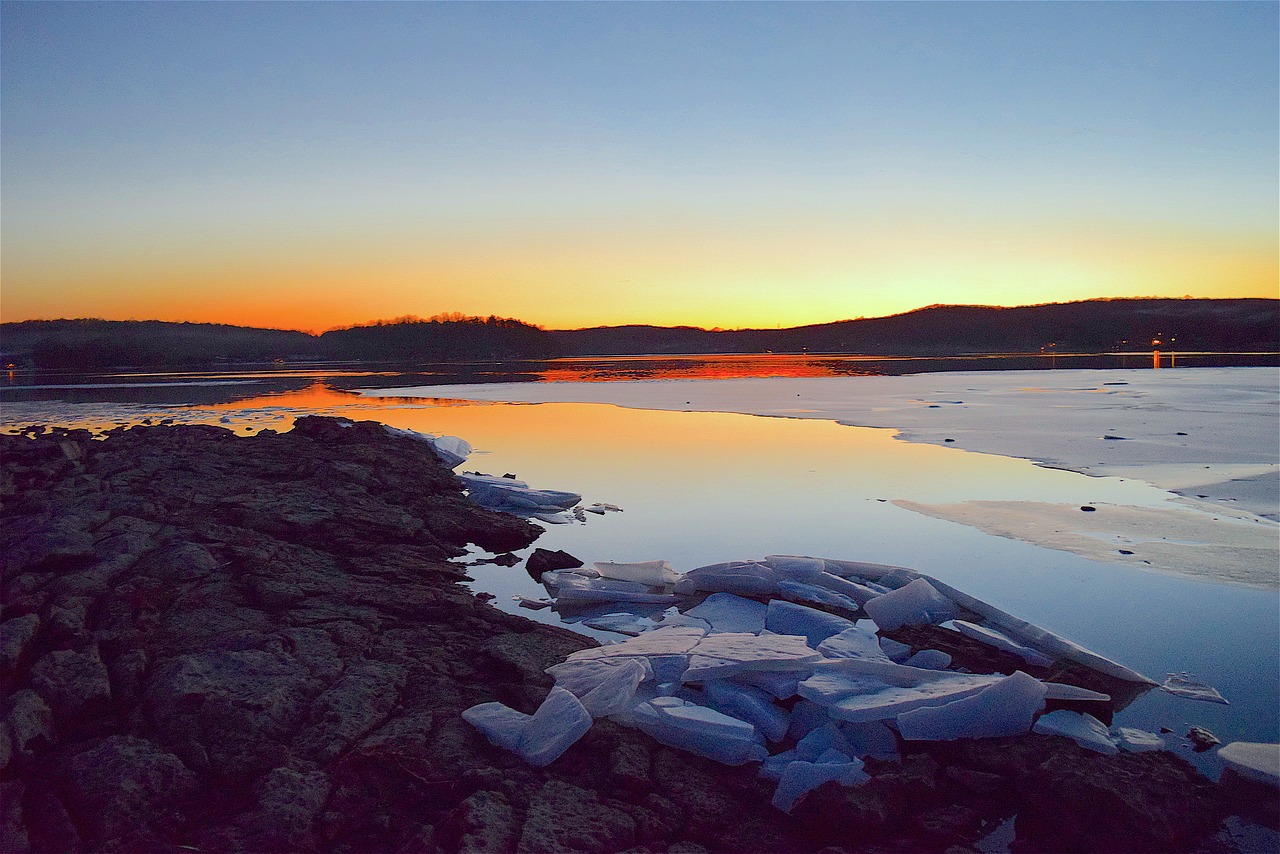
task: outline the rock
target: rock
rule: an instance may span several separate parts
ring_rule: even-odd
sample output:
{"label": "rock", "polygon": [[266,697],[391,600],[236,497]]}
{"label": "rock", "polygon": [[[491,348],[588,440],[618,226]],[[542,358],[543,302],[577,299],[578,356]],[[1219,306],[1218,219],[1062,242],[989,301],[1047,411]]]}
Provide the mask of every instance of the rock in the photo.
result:
{"label": "rock", "polygon": [[1186,762],[1165,751],[1108,757],[1081,749],[1059,752],[1039,767],[1035,775],[1019,785],[1021,805],[1016,820],[1017,838],[1038,846],[1038,850],[1111,852],[1120,851],[1164,852],[1189,850],[1216,827],[1219,816],[1208,793],[1213,785]]}
{"label": "rock", "polygon": [[303,730],[294,742],[295,749],[303,756],[322,762],[332,759],[352,742],[383,721],[395,704],[406,677],[405,669],[397,665],[379,662],[362,662],[351,667],[341,679],[318,697],[311,705],[311,726]]}
{"label": "rock", "polygon": [[533,797],[529,806],[516,850],[522,854],[555,854],[572,851],[604,852],[621,850],[633,844],[636,836],[635,820],[624,812],[602,803],[596,792],[556,780],[548,780]]}
{"label": "rock", "polygon": [[40,618],[33,613],[0,622],[0,673],[10,673],[27,657],[31,644],[40,628]]}
{"label": "rock", "polygon": [[67,721],[105,709],[111,698],[109,676],[95,646],[83,652],[60,650],[48,653],[33,666],[30,678],[31,686],[44,697],[58,721]]}
{"label": "rock", "polygon": [[66,805],[77,825],[88,834],[87,843],[100,849],[107,842],[143,828],[164,826],[181,814],[185,799],[196,791],[200,780],[178,758],[152,742],[131,736],[116,735],[90,742],[86,747],[62,760],[57,773],[66,799]]}
{"label": "rock", "polygon": [[526,570],[536,580],[540,580],[543,572],[567,568],[576,568],[584,565],[583,561],[562,550],[548,550],[536,547],[525,562]]}
{"label": "rock", "polygon": [[1211,732],[1205,728],[1197,726],[1192,726],[1186,734],[1186,736],[1192,743],[1194,751],[1198,753],[1204,752],[1221,743],[1219,739]]}
{"label": "rock", "polygon": [[28,758],[42,751],[55,741],[53,716],[48,706],[40,696],[30,689],[16,691],[9,699],[10,707],[6,721],[12,735],[14,752],[21,757]]}
{"label": "rock", "polygon": [[458,810],[458,822],[461,830],[457,851],[478,854],[510,850],[516,841],[520,829],[513,808],[501,793],[492,791],[481,791],[473,794],[463,801]]}
{"label": "rock", "polygon": [[314,825],[330,794],[331,784],[328,774],[316,769],[299,769],[283,766],[274,769],[261,779],[257,787],[257,797],[260,820],[271,836],[284,843],[274,847],[297,850],[314,848],[316,840]]}

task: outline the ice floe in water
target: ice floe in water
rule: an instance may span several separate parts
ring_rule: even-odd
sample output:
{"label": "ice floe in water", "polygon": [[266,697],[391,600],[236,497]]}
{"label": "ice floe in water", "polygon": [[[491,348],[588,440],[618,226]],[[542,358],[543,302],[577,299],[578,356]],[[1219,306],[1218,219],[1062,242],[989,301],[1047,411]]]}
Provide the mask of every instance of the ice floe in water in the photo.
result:
{"label": "ice floe in water", "polygon": [[[587,731],[593,719],[606,718],[643,731],[662,743],[728,764],[761,762],[761,775],[778,783],[773,805],[789,813],[810,790],[829,782],[853,786],[868,779],[861,760],[897,758],[902,742],[1011,736],[1033,731],[1072,738],[1089,749],[1105,753],[1165,749],[1158,735],[1122,727],[1113,733],[1095,717],[1074,711],[1044,712],[1049,701],[1098,703],[1100,712],[1116,710],[1156,683],[1143,675],[922,574],[901,567],[795,556],[770,556],[764,560],[724,562],[678,573],[665,561],[613,563],[544,572],[540,578],[561,613],[630,637],[576,653],[548,669],[557,686],[532,716],[496,703],[479,704],[463,715],[494,744],[537,764],[550,763]],[[1195,699],[1208,699],[1213,689],[1183,677],[1165,688]],[[1023,665],[1004,673],[996,668],[1013,653]],[[1242,767],[1263,752],[1237,747]],[[933,643],[962,652],[963,669]]]}

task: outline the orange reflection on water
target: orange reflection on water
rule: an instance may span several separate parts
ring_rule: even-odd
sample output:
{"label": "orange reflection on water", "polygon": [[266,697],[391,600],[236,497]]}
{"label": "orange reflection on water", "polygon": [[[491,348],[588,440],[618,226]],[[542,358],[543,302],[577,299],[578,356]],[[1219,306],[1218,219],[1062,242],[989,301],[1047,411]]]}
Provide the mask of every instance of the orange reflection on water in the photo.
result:
{"label": "orange reflection on water", "polygon": [[676,379],[715,379],[785,377],[806,378],[879,373],[875,371],[854,369],[848,366],[849,359],[817,358],[804,355],[749,355],[690,356],[665,358],[652,356],[636,357],[617,357],[595,360],[554,360],[538,372],[540,380],[552,382],[592,382],[633,379],[659,380]]}

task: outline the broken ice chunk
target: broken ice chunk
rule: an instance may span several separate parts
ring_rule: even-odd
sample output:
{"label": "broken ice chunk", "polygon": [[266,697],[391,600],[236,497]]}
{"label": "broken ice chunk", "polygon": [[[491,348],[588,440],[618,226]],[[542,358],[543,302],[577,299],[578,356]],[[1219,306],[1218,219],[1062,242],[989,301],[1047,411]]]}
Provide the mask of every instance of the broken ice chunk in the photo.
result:
{"label": "broken ice chunk", "polygon": [[466,460],[473,450],[469,443],[459,437],[451,436],[435,436],[418,432],[407,428],[399,428],[384,424],[383,430],[392,436],[401,436],[423,442],[431,446],[443,463],[450,468],[454,468]]}
{"label": "broken ice chunk", "polygon": [[839,727],[834,723],[828,722],[810,732],[798,741],[795,751],[797,760],[814,761],[821,755],[831,750],[835,750],[847,755],[852,755],[852,748]]}
{"label": "broken ice chunk", "polygon": [[763,603],[741,597],[731,593],[720,592],[708,596],[703,602],[687,611],[685,615],[703,620],[710,624],[712,632],[721,633],[726,632],[759,634],[765,627],[766,607]]}
{"label": "broken ice chunk", "polygon": [[1180,674],[1167,674],[1167,678],[1159,687],[1163,690],[1173,695],[1195,700],[1225,704],[1230,704],[1216,689],[1195,680],[1187,673]]}
{"label": "broken ice chunk", "polygon": [[859,603],[846,595],[812,584],[787,580],[779,582],[778,586],[779,594],[783,599],[798,603],[805,603],[829,607],[850,612],[855,612],[859,610]]}
{"label": "broken ice chunk", "polygon": [[906,740],[942,741],[963,738],[985,738],[1018,735],[1030,730],[1035,715],[1044,705],[1045,687],[1039,681],[1021,671],[1015,673],[973,695],[939,706],[918,708],[901,713],[897,716],[898,730]]}
{"label": "broken ice chunk", "polygon": [[825,571],[807,583],[824,588],[843,595],[856,602],[860,606],[884,592],[883,590],[876,590]]}
{"label": "broken ice chunk", "polygon": [[516,512],[558,511],[567,509],[577,504],[582,498],[579,494],[555,490],[541,490],[529,488],[523,481],[473,473],[463,473],[458,475],[464,482],[473,501],[487,508]]}
{"label": "broken ice chunk", "polygon": [[580,697],[584,696],[603,682],[609,679],[620,669],[631,662],[638,664],[644,672],[644,682],[654,677],[647,658],[619,658],[614,659],[580,660],[571,659],[547,668],[545,672],[552,676],[557,686],[562,687]]}
{"label": "broken ice chunk", "polygon": [[772,801],[773,806],[784,812],[790,813],[798,801],[803,795],[827,782],[837,782],[843,785],[850,786],[870,779],[863,769],[863,763],[855,758],[845,762],[833,763],[794,761],[786,765],[783,771]]}
{"label": "broken ice chunk", "polygon": [[682,613],[674,606],[654,617],[660,627],[674,627],[678,626],[695,627],[707,632],[711,631],[711,624],[705,620]]}
{"label": "broken ice chunk", "polygon": [[608,562],[595,562],[594,567],[602,577],[637,582],[651,586],[662,586],[678,582],[681,578],[680,574],[676,573],[668,561],[655,560],[651,561],[626,563]]}
{"label": "broken ice chunk", "polygon": [[873,629],[865,628],[864,625],[870,625],[869,621],[862,621],[852,627],[825,639],[816,648],[826,658],[866,658],[885,661],[889,660],[880,646],[881,641],[875,634]]}
{"label": "broken ice chunk", "polygon": [[1045,682],[1046,700],[1087,701],[1095,701],[1106,702],[1111,700],[1110,695],[1071,685],[1053,682]]}
{"label": "broken ice chunk", "polygon": [[631,636],[635,636],[652,629],[659,625],[651,619],[629,613],[610,613],[582,620],[584,625],[605,631],[610,631]]}
{"label": "broken ice chunk", "polygon": [[770,635],[760,636],[744,633],[707,634],[691,651],[689,667],[684,676],[686,681],[703,681],[709,679],[724,678],[748,671],[781,671],[797,669],[806,664],[820,660],[821,656],[808,647],[803,637],[784,635]]}
{"label": "broken ice chunk", "polygon": [[1274,787],[1280,786],[1280,744],[1270,743],[1232,742],[1222,747],[1217,754],[1229,768],[1246,778],[1268,784]]}
{"label": "broken ice chunk", "polygon": [[885,687],[883,683],[873,678],[860,678],[838,673],[818,672],[800,682],[798,686],[798,692],[802,697],[820,705],[829,706],[853,695],[871,693]]}
{"label": "broken ice chunk", "polygon": [[507,750],[513,751],[517,749],[522,735],[532,716],[516,711],[499,702],[488,702],[468,708],[461,713],[462,718],[478,730],[494,745]]}
{"label": "broken ice chunk", "polygon": [[824,725],[830,721],[826,708],[818,704],[805,700],[801,700],[793,705],[791,711],[791,721],[788,732],[788,736],[798,741],[814,730]]}
{"label": "broken ice chunk", "polygon": [[897,663],[904,663],[912,654],[912,649],[910,646],[888,638],[880,638],[879,645],[881,649],[890,661]]}
{"label": "broken ice chunk", "polygon": [[[928,670],[863,659],[826,660],[815,666],[815,676],[839,675],[854,684],[854,692],[834,702],[828,709],[829,715],[835,719],[853,722],[861,722],[886,719],[917,707],[941,705],[974,694],[1005,677],[965,674]],[[801,684],[801,695],[805,696],[805,685],[814,682],[812,677]]]}
{"label": "broken ice chunk", "polygon": [[593,719],[622,713],[632,706],[637,689],[649,674],[646,666],[635,659],[631,659],[610,667],[598,684],[581,698],[582,705]]}
{"label": "broken ice chunk", "polygon": [[789,724],[789,713],[773,703],[768,695],[757,689],[720,680],[714,680],[704,684],[704,693],[711,706],[720,711],[751,723],[771,742],[780,741],[786,734]]}
{"label": "broken ice chunk", "polygon": [[818,576],[824,569],[824,563],[822,559],[795,556],[777,555],[765,556],[764,563],[775,572],[775,576],[779,581],[786,580],[802,582],[810,582]]}
{"label": "broken ice chunk", "polygon": [[1028,664],[1045,667],[1053,665],[1053,659],[1037,650],[1019,644],[1002,634],[986,627],[966,621],[957,619],[953,621],[954,628],[963,635],[1022,657]]}
{"label": "broken ice chunk", "polygon": [[555,591],[557,603],[573,605],[587,603],[614,602],[628,602],[640,604],[674,604],[680,600],[672,594],[650,593],[648,585],[637,582],[602,578],[590,578],[576,574],[559,575],[551,582],[545,581],[548,573],[544,573],[544,582],[557,584]]}
{"label": "broken ice chunk", "polygon": [[926,649],[918,652],[905,661],[904,665],[923,669],[944,670],[951,665],[952,657],[947,653],[934,649]]}
{"label": "broken ice chunk", "polygon": [[677,592],[686,593],[701,592],[726,592],[746,596],[766,596],[774,594],[777,589],[777,579],[774,571],[764,564],[755,562],[734,561],[700,567],[689,571],[677,588]]}
{"label": "broken ice chunk", "polygon": [[1042,716],[1036,722],[1033,729],[1037,733],[1063,736],[1070,738],[1084,748],[1108,755],[1114,755],[1120,751],[1111,739],[1107,727],[1091,715],[1065,710],[1058,710]]}
{"label": "broken ice chunk", "polygon": [[778,699],[786,699],[796,695],[799,682],[811,674],[808,669],[771,672],[767,671],[750,671],[737,674],[731,678],[735,682],[761,688]]}
{"label": "broken ice chunk", "polygon": [[548,765],[561,755],[590,729],[593,719],[581,702],[570,692],[560,687],[553,687],[547,697],[529,720],[521,736],[516,751],[528,763],[537,767]]}
{"label": "broken ice chunk", "polygon": [[651,701],[640,703],[629,712],[616,718],[621,723],[639,728],[663,744],[688,751],[730,765],[764,759],[768,753],[760,743],[759,735],[751,724],[675,697],[658,697]]}
{"label": "broken ice chunk", "polygon": [[956,617],[956,607],[952,601],[940,593],[927,581],[922,578],[917,578],[904,586],[868,601],[862,607],[881,630],[892,630],[904,625],[937,624]]}
{"label": "broken ice chunk", "polygon": [[1166,749],[1166,742],[1162,737],[1152,732],[1134,728],[1121,726],[1116,728],[1112,739],[1120,749],[1126,752],[1146,752]]}
{"label": "broken ice chunk", "polygon": [[858,723],[840,722],[839,726],[852,751],[850,755],[862,758],[869,756],[881,759],[890,759],[898,757],[898,744],[894,734],[882,720]]}
{"label": "broken ice chunk", "polygon": [[766,627],[769,631],[783,635],[802,635],[807,639],[809,646],[816,648],[823,640],[854,627],[851,621],[813,608],[775,599],[769,602],[766,614]]}

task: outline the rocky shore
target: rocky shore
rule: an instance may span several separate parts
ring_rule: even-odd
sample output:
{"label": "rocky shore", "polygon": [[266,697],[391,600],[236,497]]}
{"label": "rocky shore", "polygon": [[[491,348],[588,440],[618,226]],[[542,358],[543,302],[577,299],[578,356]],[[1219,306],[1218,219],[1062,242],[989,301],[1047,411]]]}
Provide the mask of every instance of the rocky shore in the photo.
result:
{"label": "rocky shore", "polygon": [[495,553],[524,548],[541,533],[534,524],[477,507],[425,444],[389,434],[379,424],[310,417],[288,432],[243,438],[215,427],[135,427],[95,440],[84,430],[0,436],[0,543],[3,559],[0,851],[698,852],[974,851],[973,843],[1015,815],[1013,851],[1230,851],[1220,826],[1233,811],[1271,822],[1274,796],[1236,780],[1214,785],[1170,752],[1104,757],[1052,736],[912,745],[898,762],[867,761],[872,781],[855,789],[829,785],[809,795],[790,817],[769,806],[773,786],[748,767],[729,768],[658,745],[641,733],[602,721],[553,765],[537,770],[489,743],[459,717],[464,708],[494,700],[531,712],[553,684],[542,670],[594,641],[494,609],[462,588],[465,568],[450,563],[471,542]]}

